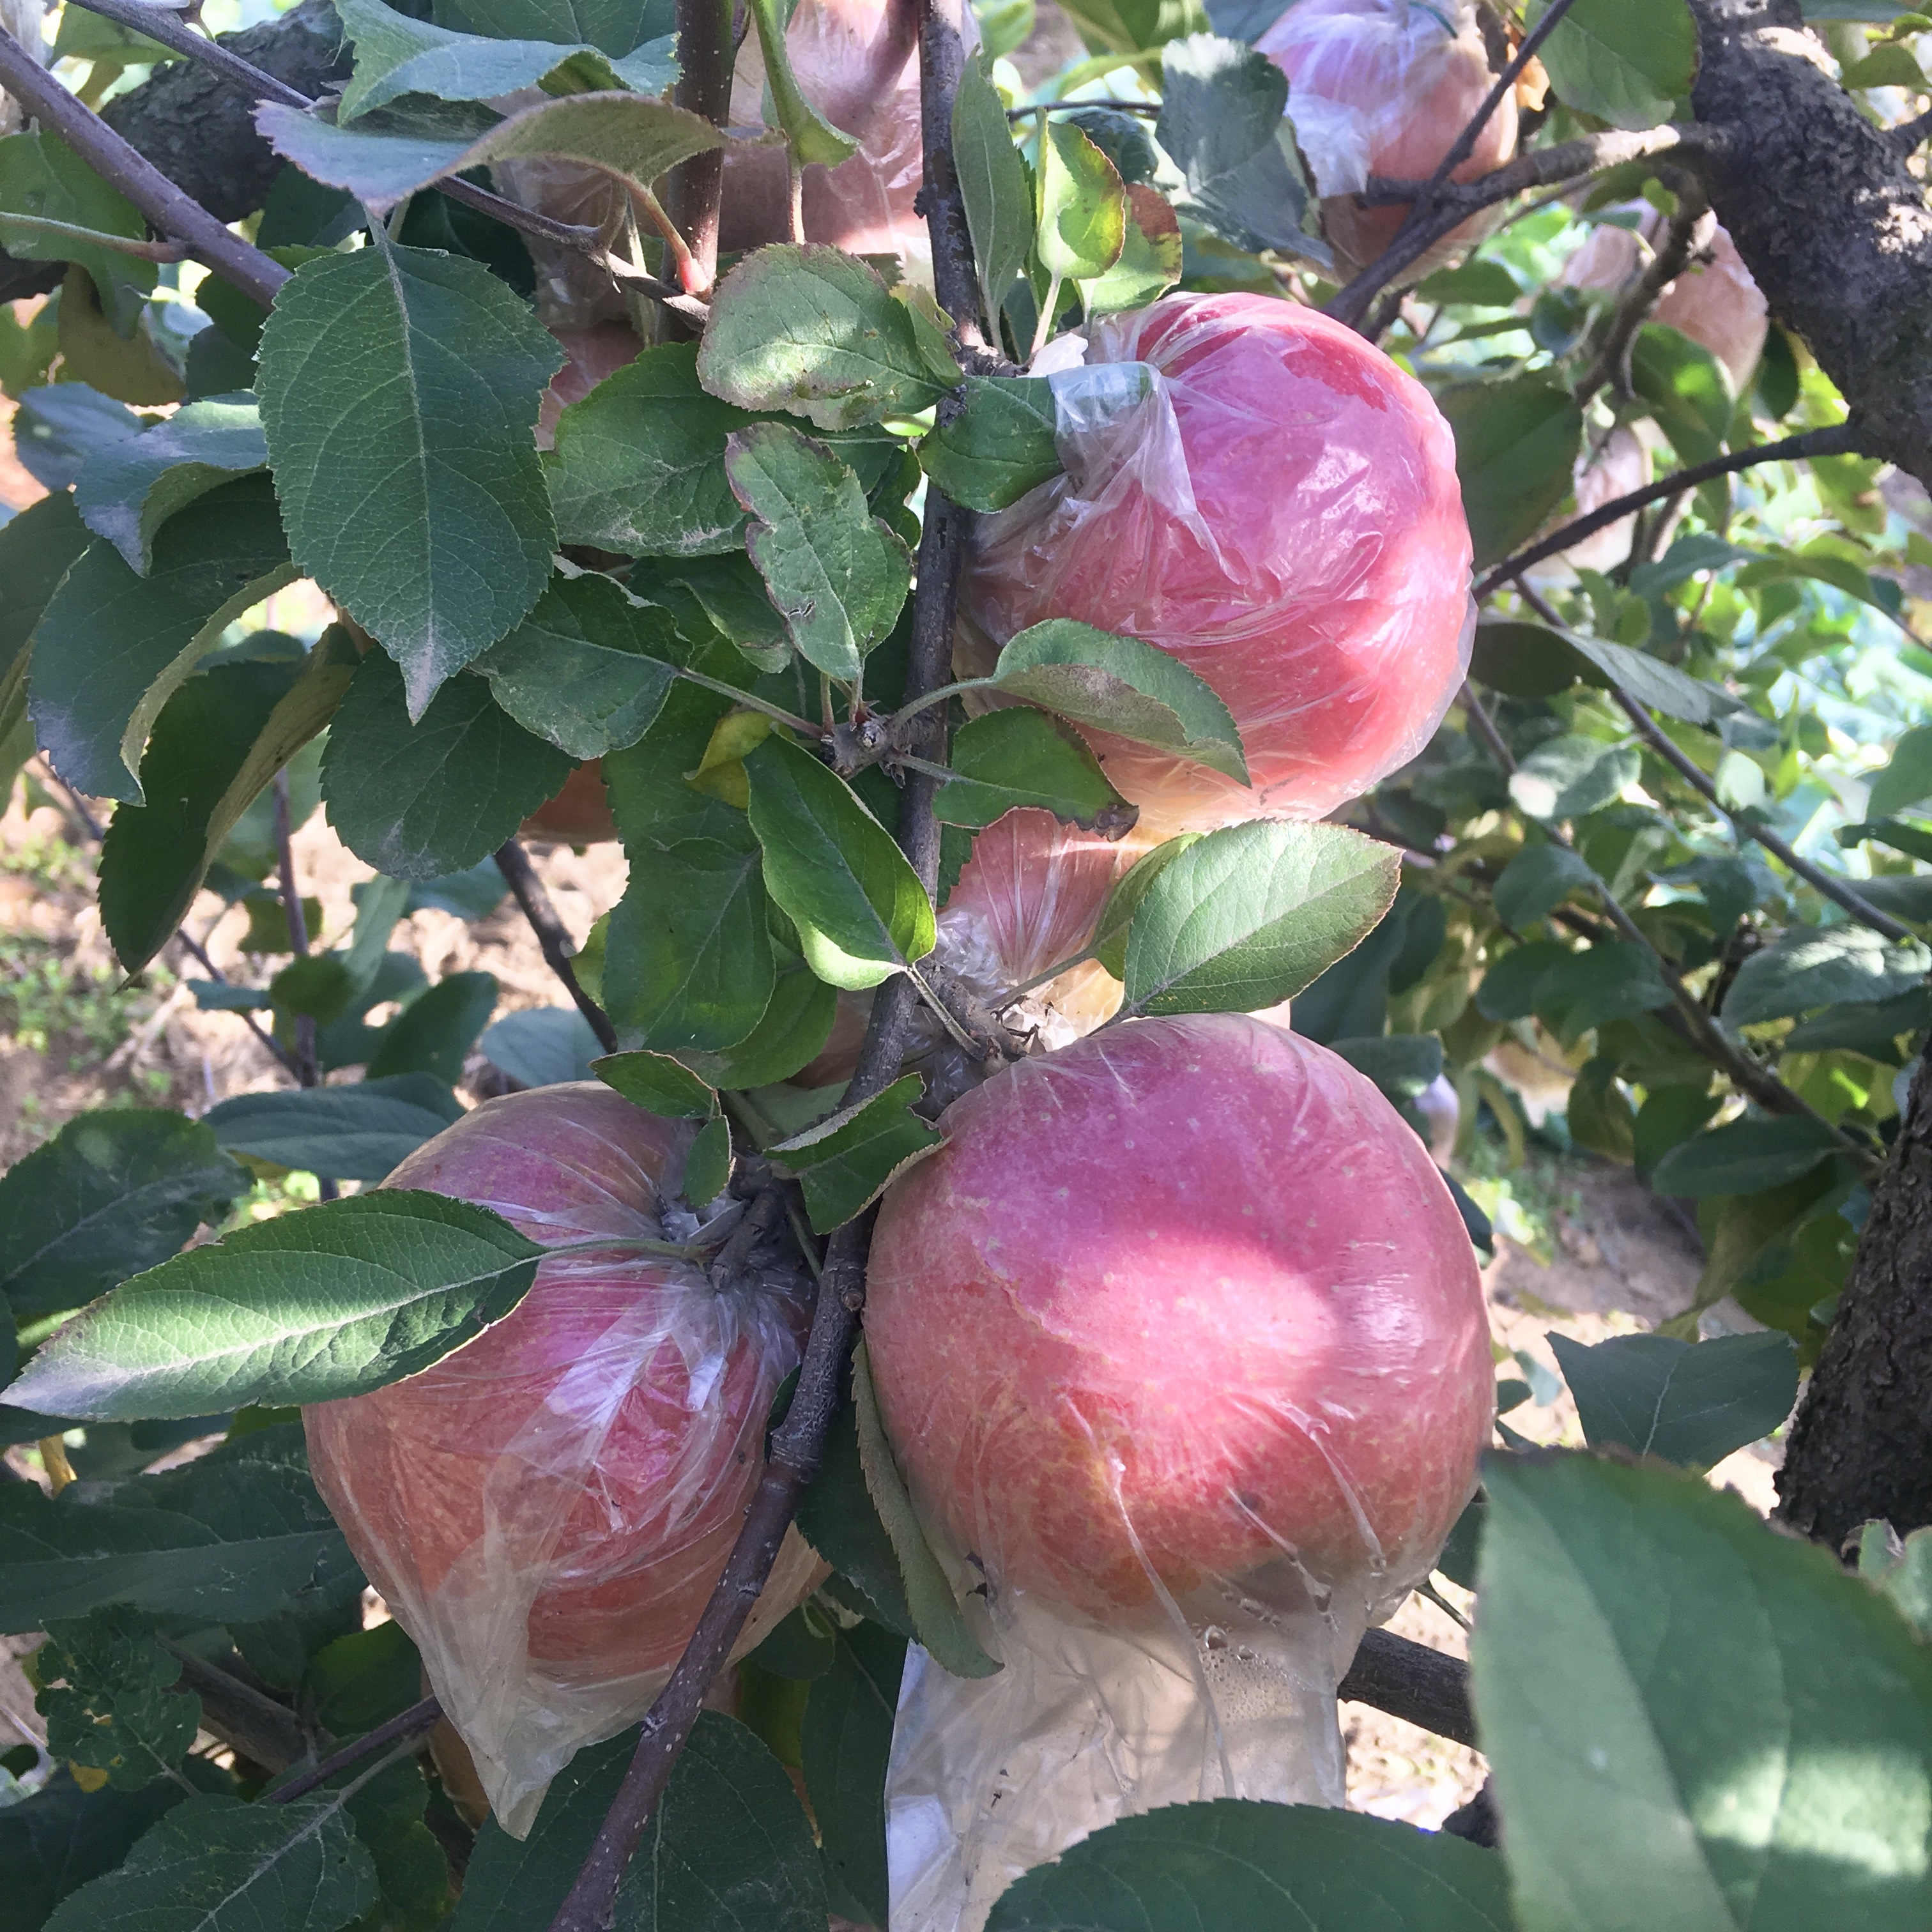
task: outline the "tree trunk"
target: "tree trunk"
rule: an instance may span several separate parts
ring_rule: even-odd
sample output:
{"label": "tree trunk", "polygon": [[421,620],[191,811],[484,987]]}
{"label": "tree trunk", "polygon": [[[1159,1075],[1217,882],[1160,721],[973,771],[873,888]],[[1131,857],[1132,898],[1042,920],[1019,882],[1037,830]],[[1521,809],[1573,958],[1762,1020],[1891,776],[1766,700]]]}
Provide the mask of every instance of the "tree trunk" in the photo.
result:
{"label": "tree trunk", "polygon": [[1778,1475],[1779,1517],[1793,1528],[1838,1550],[1863,1522],[1882,1517],[1901,1534],[1932,1522],[1932,1059],[1921,1058],[1913,1074],[1905,1118],[1887,1166],[1874,1189],[1872,1203],[1839,1307],[1790,1432],[1784,1465]]}

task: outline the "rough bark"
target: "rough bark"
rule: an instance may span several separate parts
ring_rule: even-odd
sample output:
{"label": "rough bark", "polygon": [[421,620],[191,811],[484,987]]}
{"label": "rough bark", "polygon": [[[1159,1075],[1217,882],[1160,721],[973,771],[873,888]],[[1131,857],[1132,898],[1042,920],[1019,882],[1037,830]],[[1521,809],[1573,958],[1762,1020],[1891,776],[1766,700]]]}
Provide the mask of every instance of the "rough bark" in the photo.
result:
{"label": "rough bark", "polygon": [[1778,1477],[1780,1519],[1795,1529],[1836,1550],[1864,1521],[1882,1517],[1901,1534],[1932,1523],[1932,1060],[1921,1059],[1913,1078],[1906,1116],[1886,1167],[1879,1179],[1840,1305],[1790,1434],[1784,1464]]}
{"label": "rough bark", "polygon": [[1863,451],[1889,458],[1924,482],[1932,477],[1932,212],[1899,150],[1862,116],[1854,100],[1828,70],[1823,44],[1804,28],[1796,0],[1690,0],[1701,30],[1702,65],[1692,99],[1698,121],[1724,128],[1728,138],[1716,152],[1691,161],[1777,320],[1803,339],[1847,400]]}
{"label": "rough bark", "polygon": [[[260,208],[284,164],[256,131],[251,118],[254,103],[232,84],[199,63],[183,61],[159,67],[148,82],[107,105],[102,117],[134,148],[220,220],[230,222]],[[320,94],[350,71],[338,24],[328,0],[306,0],[290,14],[244,31],[218,36],[222,43],[255,64],[311,96]],[[15,299],[56,287],[65,272],[65,262],[19,262],[0,252],[0,302]]]}

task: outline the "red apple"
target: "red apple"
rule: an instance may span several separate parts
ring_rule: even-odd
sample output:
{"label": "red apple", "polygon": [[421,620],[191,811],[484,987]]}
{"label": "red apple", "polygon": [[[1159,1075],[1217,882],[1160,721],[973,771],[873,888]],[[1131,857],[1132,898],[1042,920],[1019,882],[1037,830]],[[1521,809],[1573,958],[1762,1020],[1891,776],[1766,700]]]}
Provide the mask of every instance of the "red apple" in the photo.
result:
{"label": "red apple", "polygon": [[1153,391],[1060,434],[1066,472],[982,523],[962,597],[966,614],[994,645],[1048,617],[1072,618],[1157,644],[1205,679],[1228,706],[1245,743],[1252,785],[1097,732],[1088,734],[1114,785],[1142,808],[1139,832],[1155,837],[1262,816],[1322,818],[1413,757],[1426,744],[1464,677],[1474,620],[1468,577],[1472,552],[1449,428],[1424,388],[1352,331],[1310,309],[1268,296],[1178,295],[1092,329],[1088,364],[1146,361],[1159,374]]}
{"label": "red apple", "polygon": [[573,844],[585,844],[611,841],[620,836],[608,800],[602,776],[601,760],[594,758],[574,767],[558,793],[528,817],[520,826],[520,835]]}
{"label": "red apple", "polygon": [[1460,1216],[1421,1142],[1372,1084],[1328,1050],[1257,1018],[1219,1016],[1134,1022],[1013,1066],[958,1100],[942,1118],[948,1142],[885,1196],[872,1248],[865,1327],[882,1412],[901,1466],[923,1509],[985,1572],[992,1586],[1106,1622],[1149,1604],[1288,1564],[1321,1588],[1360,1593],[1384,1610],[1427,1573],[1471,1491],[1492,1414],[1492,1372],[1479,1275]]}
{"label": "red apple", "polygon": [[[368,1576],[420,1648],[437,1694],[470,1748],[498,1817],[514,1833],[525,1828],[548,1781],[581,1744],[612,1734],[643,1714],[686,1642],[729,1552],[761,1472],[763,1436],[772,1396],[797,1360],[807,1309],[796,1281],[779,1270],[721,1296],[698,1265],[621,1251],[550,1259],[512,1314],[429,1370],[378,1391],[304,1412],[314,1478]],[[693,1129],[647,1114],[598,1084],[547,1087],[486,1102],[406,1160],[385,1185],[440,1192],[487,1205],[546,1246],[616,1234],[664,1240],[662,1200],[678,1184]],[[748,1649],[812,1585],[817,1560],[796,1536],[789,1540],[740,1646]]]}
{"label": "red apple", "polygon": [[[1408,212],[1404,205],[1361,208],[1353,198],[1371,175],[1408,181],[1430,178],[1490,92],[1496,80],[1470,0],[1429,4],[1420,0],[1297,0],[1255,44],[1289,77],[1288,113],[1323,200],[1324,230],[1351,275],[1384,253]],[[1516,100],[1507,94],[1480,131],[1472,154],[1451,177],[1462,181],[1494,170],[1514,149],[1517,128]],[[1402,280],[1418,280],[1486,230],[1494,217],[1466,222],[1405,271]]]}
{"label": "red apple", "polygon": [[[909,278],[930,286],[932,253],[926,222],[914,206],[922,182],[922,146],[917,44],[919,8],[907,0],[800,0],[786,32],[786,48],[794,76],[806,97],[826,120],[860,142],[860,152],[834,168],[814,164],[802,171],[804,238],[836,246],[850,254],[896,256]],[[790,239],[788,160],[782,141],[740,141],[728,151],[719,245],[729,252]],[[760,128],[766,68],[755,32],[742,43],[734,79],[730,117],[737,128]],[[964,9],[965,43],[969,52],[979,44],[974,15]]]}

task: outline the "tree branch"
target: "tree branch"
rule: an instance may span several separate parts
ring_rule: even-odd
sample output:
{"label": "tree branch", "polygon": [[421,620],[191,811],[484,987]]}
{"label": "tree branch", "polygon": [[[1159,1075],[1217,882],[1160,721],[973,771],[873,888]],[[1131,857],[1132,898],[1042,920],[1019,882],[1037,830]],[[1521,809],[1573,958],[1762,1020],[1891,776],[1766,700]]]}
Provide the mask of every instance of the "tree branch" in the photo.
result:
{"label": "tree branch", "polygon": [[289,277],[289,271],[230,230],[155,168],[59,82],[12,34],[0,27],[0,85],[37,118],[57,133],[111,184],[119,190],[161,233],[179,241],[190,255],[266,308]]}
{"label": "tree branch", "polygon": [[1889,458],[1924,482],[1932,477],[1932,344],[1924,321],[1932,308],[1932,218],[1924,190],[1886,132],[1872,125],[1826,67],[1825,48],[1808,31],[1795,0],[1690,0],[1700,30],[1700,68],[1691,99],[1699,120],[1736,137],[1686,156],[1779,322],[1802,336],[1861,424],[1863,453]]}
{"label": "tree branch", "polygon": [[1468,159],[1481,133],[1506,96],[1574,4],[1576,0],[1552,0],[1540,21],[1527,34],[1475,113],[1467,123],[1430,178],[1418,207],[1425,212],[1456,170]]}
{"label": "tree branch", "polygon": [[1670,217],[1664,239],[1642,273],[1616,304],[1604,337],[1574,393],[1579,405],[1586,404],[1607,383],[1621,399],[1630,394],[1629,358],[1636,337],[1666,289],[1687,269],[1699,250],[1708,245],[1716,224],[1701,187],[1686,184],[1677,212]]}
{"label": "tree branch", "polygon": [[[552,1932],[602,1932],[609,1922],[620,1880],[665,1788],[710,1684],[724,1665],[765,1582],[805,1487],[818,1468],[826,1432],[839,1402],[857,1314],[862,1308],[872,1216],[870,1213],[835,1230],[827,1245],[812,1322],[794,1396],[732,1553],[670,1680],[644,1719],[637,1750],[616,1797],[552,1928]],[[914,701],[940,688],[950,677],[953,614],[970,515],[929,489],[920,546],[905,698]],[[960,67],[944,67],[946,32],[957,40],[959,0],[926,0],[921,38],[926,212],[938,274],[957,275],[958,238],[967,233],[950,155],[952,92]],[[916,994],[908,975],[898,974],[878,991],[847,1102],[863,1101],[884,1089],[899,1071],[908,1046]],[[908,774],[902,799],[898,840],[929,896],[935,892],[941,840],[933,807],[938,781],[917,771]],[[922,746],[944,755],[946,707],[930,705],[922,715]],[[969,241],[964,258],[967,286],[973,286]],[[934,82],[934,62],[951,82]]]}
{"label": "tree branch", "polygon": [[[674,286],[611,256],[598,230],[566,223],[470,182],[452,178],[430,184],[436,193],[526,235],[573,250],[596,262],[615,282],[636,290],[702,324],[706,305]],[[173,11],[150,0],[74,0],[76,5],[141,32],[212,70],[255,100],[266,99],[305,112],[317,104],[311,96],[250,62],[222,41],[194,32]]]}
{"label": "tree branch", "polygon": [[1479,1748],[1469,1694],[1469,1666],[1462,1660],[1380,1628],[1367,1630],[1337,1694],[1340,1700],[1362,1702],[1474,1748]]}
{"label": "tree branch", "polygon": [[[676,104],[722,128],[728,123],[734,47],[730,0],[676,0],[676,16],[681,73],[673,96]],[[724,150],[721,147],[693,156],[673,171],[666,185],[665,204],[673,222],[689,244],[694,283],[686,292],[694,296],[708,293],[716,278],[724,179]]]}
{"label": "tree branch", "polygon": [[506,842],[494,854],[495,862],[537,938],[546,963],[563,985],[607,1054],[618,1051],[618,1036],[608,1015],[583,988],[570,962],[575,947],[526,853],[515,838]]}
{"label": "tree branch", "polygon": [[276,1774],[309,1754],[312,1742],[293,1712],[226,1671],[197,1657],[162,1635],[156,1639],[160,1647],[181,1664],[180,1684],[196,1695],[202,1706],[201,1726],[253,1762]]}
{"label": "tree branch", "polygon": [[1805,431],[1774,442],[1733,452],[1703,464],[1680,470],[1570,522],[1492,567],[1476,584],[1474,595],[1480,603],[1537,562],[1558,554],[1640,508],[1718,478],[1772,461],[1795,461],[1816,456],[1850,453],[1863,449],[1871,439],[1864,425],[1849,422]]}
{"label": "tree branch", "polygon": [[377,1754],[389,1744],[426,1736],[442,1715],[439,1700],[433,1695],[421,1700],[324,1758],[302,1774],[261,1796],[260,1803],[285,1804],[308,1793],[342,1772]]}
{"label": "tree branch", "polygon": [[[288,776],[286,769],[278,772],[273,782],[275,803],[274,818],[279,883],[292,952],[298,959],[309,952],[309,938],[294,866]],[[296,1073],[299,1084],[306,1088],[319,1084],[316,1052],[316,1023],[311,1015],[297,1015],[294,1022]]]}
{"label": "tree branch", "polygon": [[1893,942],[1910,942],[1918,937],[1910,928],[1870,904],[1851,884],[1825,872],[1804,860],[1779,836],[1744,814],[1732,812],[1721,803],[1715,784],[1661,729],[1629,692],[1612,682],[1610,691],[1648,744],[1730,823],[1736,835],[1760,843],[1791,872],[1862,923]]}

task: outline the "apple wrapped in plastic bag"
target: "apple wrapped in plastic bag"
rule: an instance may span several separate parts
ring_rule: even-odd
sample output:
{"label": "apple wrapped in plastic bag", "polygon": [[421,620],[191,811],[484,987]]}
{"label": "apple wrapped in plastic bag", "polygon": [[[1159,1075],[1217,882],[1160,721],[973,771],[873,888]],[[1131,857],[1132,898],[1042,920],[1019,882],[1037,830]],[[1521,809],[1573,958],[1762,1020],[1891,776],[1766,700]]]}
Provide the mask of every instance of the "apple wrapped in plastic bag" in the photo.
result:
{"label": "apple wrapped in plastic bag", "polygon": [[[1372,176],[1408,182],[1430,178],[1491,91],[1496,79],[1472,0],[1296,0],[1256,42],[1256,48],[1285,71],[1291,84],[1286,110],[1323,202],[1324,232],[1352,274],[1384,252],[1408,212],[1406,204],[1364,208],[1354,199]],[[1470,156],[1453,171],[1452,179],[1465,180],[1495,170],[1515,149],[1518,126],[1515,97],[1507,93],[1480,131]],[[1486,212],[1465,223],[1403,270],[1400,281],[1418,280],[1488,231],[1499,216]]]}
{"label": "apple wrapped in plastic bag", "polygon": [[1309,308],[1268,296],[1178,295],[1094,326],[1082,365],[1053,374],[1062,474],[981,522],[962,587],[962,672],[989,670],[997,646],[1048,618],[1072,619],[1160,646],[1206,681],[1227,705],[1244,745],[1250,782],[1095,730],[1084,732],[1114,787],[1142,809],[1138,832],[1154,838],[1262,817],[1321,818],[1416,755],[1427,743],[1466,676],[1474,626],[1468,536],[1450,428],[1424,388],[1351,330]]}
{"label": "apple wrapped in plastic bag", "polygon": [[[314,1477],[365,1572],[421,1650],[431,1684],[470,1752],[498,1821],[515,1836],[527,1832],[548,1782],[581,1746],[615,1734],[643,1717],[681,1652],[724,1564],[762,1472],[764,1436],[773,1396],[797,1362],[808,1313],[808,1286],[780,1261],[758,1266],[722,1294],[693,1262],[616,1247],[547,1258],[526,1298],[509,1316],[428,1370],[374,1393],[307,1408],[304,1417]],[[676,1241],[666,1222],[694,1128],[646,1114],[602,1084],[579,1082],[488,1100],[409,1157],[384,1184],[438,1192],[488,1207],[546,1247],[615,1238]],[[747,1651],[802,1598],[823,1568],[792,1532],[739,1645]]]}
{"label": "apple wrapped in plastic bag", "polygon": [[1338,1805],[1344,1793],[1335,1694],[1362,1634],[1427,1575],[1472,1490],[1493,1414],[1493,1374],[1478,1273],[1460,1216],[1421,1142],[1374,1087],[1334,1054],[1257,1018],[1220,1016],[1136,1021],[1013,1066],[956,1102],[943,1119],[950,1142],[886,1196],[872,1246],[865,1327],[878,1400],[898,1462],[936,1544],[968,1586],[968,1611],[1000,1672],[968,1682],[914,1652],[902,1688],[886,1786],[893,1932],[976,1932],[1012,1879],[1116,1817],[1222,1796]]}

